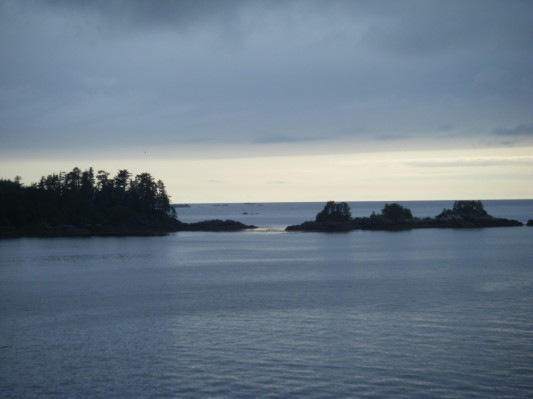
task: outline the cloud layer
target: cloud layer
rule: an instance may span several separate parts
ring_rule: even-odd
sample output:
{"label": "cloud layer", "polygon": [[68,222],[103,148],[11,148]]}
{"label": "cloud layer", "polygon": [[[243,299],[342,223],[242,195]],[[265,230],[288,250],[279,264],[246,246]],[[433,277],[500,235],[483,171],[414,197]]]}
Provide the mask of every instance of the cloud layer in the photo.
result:
{"label": "cloud layer", "polygon": [[427,147],[451,140],[457,146],[531,145],[533,97],[533,55],[531,51],[533,4],[529,1],[350,1],[291,0],[285,1],[124,1],[10,0],[0,3],[0,144],[2,154],[32,152],[57,153],[91,149],[117,151],[127,148],[191,148],[201,153],[221,145],[241,146],[243,153],[257,147],[290,145],[317,149],[317,143],[326,143],[332,151],[358,148],[364,143],[392,142],[400,148],[411,145],[418,139]]}

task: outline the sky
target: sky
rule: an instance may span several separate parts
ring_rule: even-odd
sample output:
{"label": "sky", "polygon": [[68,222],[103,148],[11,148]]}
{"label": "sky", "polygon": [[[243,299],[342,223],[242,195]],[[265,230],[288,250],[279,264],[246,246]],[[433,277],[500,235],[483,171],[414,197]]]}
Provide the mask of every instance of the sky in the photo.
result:
{"label": "sky", "polygon": [[327,201],[533,198],[533,2],[528,0],[368,0],[198,0],[194,1],[88,0],[0,0],[0,179],[21,176],[24,184],[35,182],[42,176],[75,168],[105,170],[113,175],[121,168],[134,173],[148,172],[165,183],[174,203],[298,201]]}

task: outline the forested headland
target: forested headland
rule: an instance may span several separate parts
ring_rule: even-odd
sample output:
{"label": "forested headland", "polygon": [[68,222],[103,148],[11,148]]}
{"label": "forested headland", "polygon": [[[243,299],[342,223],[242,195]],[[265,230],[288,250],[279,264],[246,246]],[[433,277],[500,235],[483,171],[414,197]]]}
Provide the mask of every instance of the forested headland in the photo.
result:
{"label": "forested headland", "polygon": [[13,180],[0,179],[0,237],[35,236],[79,236],[102,235],[135,235],[158,234],[183,230],[237,230],[250,227],[231,221],[209,221],[202,224],[189,224],[180,222],[177,218],[164,184],[161,180],[157,180],[148,173],[142,173],[134,176],[127,170],[121,170],[114,176],[103,170],[96,172],[91,168],[83,171],[76,167],[72,171],[44,176],[38,182],[27,185],[22,184],[18,177]]}

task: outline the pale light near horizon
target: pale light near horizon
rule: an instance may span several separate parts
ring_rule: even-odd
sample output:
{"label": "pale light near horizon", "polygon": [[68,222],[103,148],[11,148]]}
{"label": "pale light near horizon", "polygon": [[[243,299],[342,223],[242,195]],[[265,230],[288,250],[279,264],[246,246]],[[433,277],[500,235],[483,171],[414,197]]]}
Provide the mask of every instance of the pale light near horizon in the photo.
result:
{"label": "pale light near horizon", "polygon": [[146,171],[165,182],[174,203],[261,202],[311,201],[341,200],[346,201],[359,201],[372,200],[381,201],[459,199],[533,199],[533,187],[526,183],[533,180],[533,147],[485,149],[351,153],[289,156],[269,156],[242,158],[184,159],[155,159],[147,158],[92,161],[85,159],[75,163],[71,160],[47,160],[27,162],[20,171],[21,164],[15,161],[2,162],[3,175],[13,176],[21,175],[25,184],[37,181],[41,175],[69,170],[73,167],[103,169],[114,175],[120,169],[127,169],[134,174]]}

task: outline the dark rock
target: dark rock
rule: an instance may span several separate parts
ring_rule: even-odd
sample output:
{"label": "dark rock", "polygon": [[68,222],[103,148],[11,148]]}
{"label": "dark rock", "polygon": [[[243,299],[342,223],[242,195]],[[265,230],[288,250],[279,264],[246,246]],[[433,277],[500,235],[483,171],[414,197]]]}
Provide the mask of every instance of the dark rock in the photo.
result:
{"label": "dark rock", "polygon": [[248,229],[253,229],[257,228],[256,226],[243,224],[243,223],[231,220],[222,220],[217,219],[213,220],[210,220],[193,223],[183,223],[181,227],[180,226],[180,231],[208,231],[221,232],[240,231]]}
{"label": "dark rock", "polygon": [[345,232],[349,231],[354,230],[352,223],[348,222],[324,222],[308,221],[298,225],[294,225],[286,227],[286,231],[297,231],[320,232]]}
{"label": "dark rock", "polygon": [[533,219],[531,219],[527,221],[527,226],[533,226]]}

